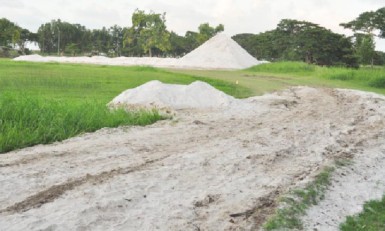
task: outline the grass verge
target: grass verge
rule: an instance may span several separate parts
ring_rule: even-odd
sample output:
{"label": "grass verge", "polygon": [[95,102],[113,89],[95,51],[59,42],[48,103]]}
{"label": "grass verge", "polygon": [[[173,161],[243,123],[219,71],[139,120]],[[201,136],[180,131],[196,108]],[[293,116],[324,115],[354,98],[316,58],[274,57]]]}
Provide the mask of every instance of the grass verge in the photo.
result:
{"label": "grass verge", "polygon": [[370,201],[365,203],[363,210],[360,214],[353,216],[348,216],[345,222],[340,225],[340,231],[372,231],[385,230],[385,195],[381,200],[377,200]]}
{"label": "grass verge", "polygon": [[143,111],[127,112],[123,110],[109,111],[103,102],[77,102],[53,100],[48,100],[33,96],[26,96],[11,94],[3,94],[0,98],[0,153],[1,153],[38,144],[46,144],[66,139],[85,132],[92,132],[104,127],[116,127],[122,125],[147,125],[164,118],[155,111]]}
{"label": "grass verge", "polygon": [[271,218],[263,225],[266,230],[295,229],[302,229],[301,217],[310,206],[315,205],[321,200],[322,200],[327,189],[330,184],[331,176],[334,170],[334,167],[326,167],[322,172],[315,177],[315,180],[306,185],[304,189],[297,189],[293,191],[286,196],[281,198],[281,206]]}

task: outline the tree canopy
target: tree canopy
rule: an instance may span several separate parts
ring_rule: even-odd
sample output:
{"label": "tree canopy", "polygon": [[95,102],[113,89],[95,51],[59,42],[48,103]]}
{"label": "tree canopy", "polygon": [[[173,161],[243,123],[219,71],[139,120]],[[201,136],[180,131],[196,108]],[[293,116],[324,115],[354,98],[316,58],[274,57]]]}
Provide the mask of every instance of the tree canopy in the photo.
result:
{"label": "tree canopy", "polygon": [[167,30],[166,23],[166,13],[160,14],[152,12],[147,13],[137,9],[133,14],[131,19],[132,23],[132,27],[121,27],[117,25],[106,28],[90,30],[79,24],[72,24],[59,19],[50,21],[40,26],[37,33],[37,41],[42,53],[53,54],[80,55],[78,54],[117,56],[159,56],[163,57],[168,56],[182,56],[194,49],[216,34],[224,30],[224,26],[220,24],[214,28],[207,23],[204,23],[199,26],[197,32],[187,31],[185,36],[181,36],[172,31]]}
{"label": "tree canopy", "polygon": [[125,32],[124,39],[125,43],[124,44],[129,46],[131,45],[140,47],[144,53],[148,53],[151,58],[154,49],[164,52],[169,51],[171,47],[169,39],[170,39],[170,32],[168,32],[166,28],[166,24],[165,13],[161,14],[157,14],[153,12],[147,14],[143,11],[137,9],[132,16],[132,27]]}
{"label": "tree canopy", "polygon": [[26,49],[25,48],[25,44],[29,41],[36,41],[36,34],[32,33],[28,30],[20,27],[16,24],[12,22],[5,18],[1,18],[0,21],[0,46],[2,46],[8,48],[18,46],[19,49],[22,54],[25,54]]}
{"label": "tree canopy", "polygon": [[374,37],[385,38],[385,6],[375,11],[369,11],[361,13],[357,18],[349,22],[339,24],[346,29],[351,29],[355,33],[353,37],[355,41],[354,42],[355,52],[358,57],[361,64],[371,64],[371,65],[375,64],[378,59],[378,52],[375,51],[375,44]]}
{"label": "tree canopy", "polygon": [[385,38],[385,7],[384,7],[382,8],[381,8],[376,11],[370,11],[361,13],[357,18],[347,23],[341,23],[340,25],[347,29],[351,29],[355,32],[359,32],[372,35],[372,36],[376,36],[380,37]]}
{"label": "tree canopy", "polygon": [[289,19],[282,19],[275,30],[269,31],[255,35],[251,34],[242,34],[232,37],[251,54],[260,59],[272,61],[281,60],[303,61],[309,63],[328,66],[332,65],[357,66],[357,63],[353,53],[353,46],[350,40],[344,36],[335,33],[316,24],[308,22]]}

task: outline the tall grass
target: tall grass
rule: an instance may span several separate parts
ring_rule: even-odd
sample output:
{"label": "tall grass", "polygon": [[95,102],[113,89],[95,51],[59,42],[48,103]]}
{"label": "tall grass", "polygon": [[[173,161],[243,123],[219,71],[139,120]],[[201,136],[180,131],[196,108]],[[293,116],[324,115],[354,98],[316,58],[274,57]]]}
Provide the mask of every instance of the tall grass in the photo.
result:
{"label": "tall grass", "polygon": [[337,81],[341,81],[346,83],[345,85],[349,86],[349,87],[353,85],[357,88],[364,88],[385,89],[385,67],[377,67],[373,68],[369,67],[362,67],[358,69],[351,69],[340,67],[322,67],[314,65],[304,63],[300,62],[279,62],[275,63],[269,63],[255,66],[248,69],[246,71],[259,73],[266,74],[280,74],[284,76],[295,76],[293,77],[303,76],[316,78],[326,80]]}
{"label": "tall grass", "polygon": [[163,118],[156,112],[129,112],[119,111],[111,112],[106,108],[106,104],[123,91],[156,79],[166,83],[188,84],[197,80],[205,81],[222,91],[235,96],[243,94],[247,89],[224,81],[198,77],[186,74],[179,74],[156,68],[135,66],[131,67],[49,63],[14,62],[10,60],[0,59],[0,153],[37,144],[45,144],[62,140],[86,132],[91,132],[104,127],[116,127],[122,125],[147,125]]}
{"label": "tall grass", "polygon": [[45,144],[63,140],[70,137],[86,132],[92,132],[104,127],[115,127],[121,125],[145,125],[153,123],[163,118],[156,111],[145,111],[127,112],[123,110],[109,111],[103,102],[94,102],[90,101],[80,102],[75,102],[59,100],[48,100],[33,96],[27,96],[11,94],[3,94],[0,98],[0,153],[7,152],[16,149],[26,147],[37,144]]}
{"label": "tall grass", "polygon": [[315,72],[317,67],[315,65],[311,65],[301,62],[277,62],[275,63],[267,63],[251,67],[251,68],[247,69],[247,71],[257,72],[268,73],[282,73],[280,74],[294,73],[298,75],[305,75],[310,74]]}

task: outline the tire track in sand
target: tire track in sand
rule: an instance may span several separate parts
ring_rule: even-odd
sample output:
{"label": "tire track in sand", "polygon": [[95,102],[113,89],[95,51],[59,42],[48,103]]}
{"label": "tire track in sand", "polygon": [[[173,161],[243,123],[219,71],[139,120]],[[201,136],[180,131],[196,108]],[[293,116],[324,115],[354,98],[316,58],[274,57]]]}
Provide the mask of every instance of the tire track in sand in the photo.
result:
{"label": "tire track in sand", "polygon": [[20,202],[14,204],[4,209],[0,209],[0,214],[5,213],[11,214],[25,212],[32,209],[38,208],[42,206],[47,203],[51,203],[65,193],[87,183],[95,184],[99,184],[104,182],[118,175],[128,174],[133,172],[140,171],[144,169],[150,165],[159,162],[170,156],[168,155],[155,159],[146,161],[142,164],[136,166],[121,168],[113,169],[108,171],[104,171],[98,174],[93,175],[89,174],[82,177],[70,180],[61,184],[55,185],[48,188],[33,195],[28,197]]}

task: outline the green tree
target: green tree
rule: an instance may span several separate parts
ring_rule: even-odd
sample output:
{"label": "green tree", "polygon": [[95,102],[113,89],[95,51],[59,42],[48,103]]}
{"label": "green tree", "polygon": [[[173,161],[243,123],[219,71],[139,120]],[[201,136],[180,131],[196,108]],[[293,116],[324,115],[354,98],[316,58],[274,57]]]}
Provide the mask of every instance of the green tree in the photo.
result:
{"label": "green tree", "polygon": [[113,56],[121,56],[123,47],[123,41],[124,33],[123,28],[116,25],[115,25],[111,27],[110,26],[109,33],[110,31],[111,41],[111,45]]}
{"label": "green tree", "polygon": [[0,19],[0,46],[11,47],[19,49],[19,50],[21,54],[25,54],[26,53],[26,49],[25,47],[27,42],[32,42],[37,40],[36,35],[37,34],[32,33],[28,30],[20,27],[16,24],[8,20],[8,19],[4,18]]}
{"label": "green tree", "polygon": [[5,18],[1,18],[3,19],[0,19],[0,46],[10,46],[15,45],[20,38],[22,29],[14,23]]}
{"label": "green tree", "polygon": [[336,34],[316,24],[308,22],[288,19],[284,19],[278,24],[276,29],[255,35],[249,34],[238,35],[234,36],[235,40],[239,42],[249,53],[260,59],[272,61],[280,60],[303,61],[320,65],[343,65],[353,67],[357,67],[356,57],[354,56],[352,43],[349,39],[342,35]]}
{"label": "green tree", "polygon": [[223,24],[219,24],[219,25],[215,27],[212,27],[208,24],[210,23],[202,23],[198,28],[199,34],[197,39],[199,44],[202,44],[212,37],[216,35],[218,33],[224,31],[224,26]]}
{"label": "green tree", "polygon": [[376,53],[375,52],[375,46],[374,37],[385,38],[385,6],[375,11],[370,11],[361,13],[357,18],[347,23],[341,23],[340,25],[346,29],[350,29],[355,32],[356,46],[356,53],[359,57],[361,64],[369,64],[373,65]]}
{"label": "green tree", "polygon": [[125,44],[131,46],[140,46],[144,53],[148,53],[150,57],[153,55],[153,50],[156,49],[161,50],[159,51],[164,52],[170,49],[170,40],[169,42],[170,34],[166,28],[166,24],[165,13],[161,14],[157,14],[152,12],[148,13],[148,14],[140,10],[136,10],[132,16],[132,28],[125,35]]}
{"label": "green tree", "polygon": [[185,55],[189,51],[186,37],[180,36],[174,32],[171,32],[170,35],[170,44],[171,50],[170,48],[169,54],[174,57],[179,57]]}
{"label": "green tree", "polygon": [[373,65],[374,63],[374,58],[376,54],[375,49],[375,44],[372,36],[371,36],[367,34],[355,34],[356,41],[355,42],[356,54],[358,55],[360,64],[367,65]]}
{"label": "green tree", "polygon": [[74,56],[80,52],[80,49],[79,49],[77,44],[73,43],[69,43],[71,44],[66,45],[65,50],[64,50],[66,54],[68,54]]}
{"label": "green tree", "polygon": [[30,32],[29,30],[20,28],[18,31],[18,34],[14,41],[20,51],[21,54],[26,54],[26,44],[29,42],[33,42],[37,41],[37,37],[35,33]]}
{"label": "green tree", "polygon": [[80,52],[91,52],[92,48],[92,32],[85,27],[79,24],[71,24],[67,22],[64,22],[59,19],[57,20],[52,20],[51,22],[43,24],[39,27],[37,34],[38,39],[38,44],[40,48],[43,53],[59,53],[66,52],[68,44],[69,45],[77,44],[76,45]]}

